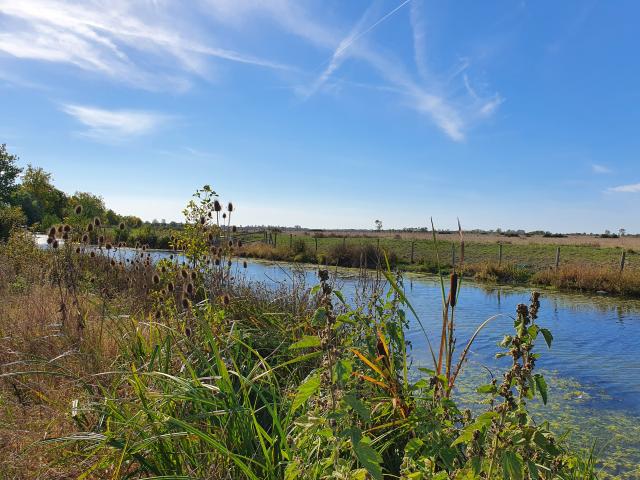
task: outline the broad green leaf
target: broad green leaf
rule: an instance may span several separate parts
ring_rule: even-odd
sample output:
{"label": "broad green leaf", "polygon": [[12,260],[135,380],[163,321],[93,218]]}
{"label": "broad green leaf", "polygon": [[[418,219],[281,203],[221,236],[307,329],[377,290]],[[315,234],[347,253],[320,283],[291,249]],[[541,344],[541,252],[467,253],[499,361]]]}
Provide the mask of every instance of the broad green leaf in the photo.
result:
{"label": "broad green leaf", "polygon": [[540,331],[543,335],[544,339],[548,346],[548,348],[551,348],[551,345],[553,340],[553,336],[549,330],[545,328],[541,328]]}
{"label": "broad green leaf", "polygon": [[334,367],[333,376],[333,381],[343,383],[347,381],[351,375],[353,368],[353,361],[345,359],[342,359],[337,361]]}
{"label": "broad green leaf", "polygon": [[358,399],[352,394],[346,394],[343,398],[346,404],[352,408],[356,414],[366,421],[370,420],[370,412],[366,405],[362,401]]}
{"label": "broad green leaf", "polygon": [[299,386],[291,407],[291,413],[293,413],[309,399],[313,395],[317,392],[320,386],[320,374],[315,374],[310,376]]}
{"label": "broad green leaf", "polygon": [[547,404],[547,397],[548,387],[544,378],[541,374],[537,374],[534,376],[535,382],[535,383],[545,405]]}
{"label": "broad green leaf", "polygon": [[523,480],[523,464],[522,460],[516,453],[509,451],[505,451],[502,455],[503,476],[505,480]]}
{"label": "broad green leaf", "polygon": [[382,458],[378,452],[370,445],[368,439],[366,437],[352,445],[357,458],[361,465],[367,470],[374,480],[383,480],[382,469],[380,463],[382,462]]}
{"label": "broad green leaf", "polygon": [[496,385],[492,384],[486,384],[477,388],[477,393],[496,393],[497,389]]}
{"label": "broad green leaf", "polygon": [[494,418],[498,417],[498,413],[493,411],[489,411],[484,413],[477,418],[473,423],[464,428],[462,433],[451,445],[452,447],[461,443],[467,443],[472,440],[474,432],[481,430],[490,425]]}
{"label": "broad green leaf", "polygon": [[295,480],[299,477],[300,473],[299,465],[295,462],[290,462],[287,466],[285,470],[285,474],[284,476],[285,480]]}
{"label": "broad green leaf", "polygon": [[417,453],[424,444],[424,442],[419,438],[413,438],[406,443],[405,450],[405,456],[412,457]]}
{"label": "broad green leaf", "polygon": [[314,336],[304,335],[300,340],[292,344],[289,348],[291,350],[305,348],[318,347],[321,345],[321,341],[318,336]]}

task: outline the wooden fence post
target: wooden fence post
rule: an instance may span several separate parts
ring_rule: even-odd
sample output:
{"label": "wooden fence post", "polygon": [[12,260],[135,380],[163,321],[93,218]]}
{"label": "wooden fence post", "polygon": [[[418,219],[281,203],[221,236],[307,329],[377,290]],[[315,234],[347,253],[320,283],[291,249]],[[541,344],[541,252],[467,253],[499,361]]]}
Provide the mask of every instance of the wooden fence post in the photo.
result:
{"label": "wooden fence post", "polygon": [[314,237],[315,243],[315,252],[317,255],[318,247],[318,241],[317,237]]}
{"label": "wooden fence post", "polygon": [[277,247],[277,234],[278,233],[274,232],[274,247]]}
{"label": "wooden fence post", "polygon": [[413,264],[414,262],[414,255],[415,241],[412,241],[411,244],[411,256],[410,263]]}
{"label": "wooden fence post", "polygon": [[626,252],[627,251],[623,250],[621,255],[620,264],[620,272],[622,273],[624,269],[626,257]]}
{"label": "wooden fence post", "polygon": [[501,266],[503,254],[503,247],[502,243],[499,243],[499,267]]}
{"label": "wooden fence post", "polygon": [[343,237],[343,249],[346,245],[346,237]]}
{"label": "wooden fence post", "polygon": [[560,247],[558,246],[556,250],[555,268],[557,269],[559,268],[560,260]]}
{"label": "wooden fence post", "polygon": [[292,248],[292,238],[293,236],[290,232],[290,237],[289,248]]}

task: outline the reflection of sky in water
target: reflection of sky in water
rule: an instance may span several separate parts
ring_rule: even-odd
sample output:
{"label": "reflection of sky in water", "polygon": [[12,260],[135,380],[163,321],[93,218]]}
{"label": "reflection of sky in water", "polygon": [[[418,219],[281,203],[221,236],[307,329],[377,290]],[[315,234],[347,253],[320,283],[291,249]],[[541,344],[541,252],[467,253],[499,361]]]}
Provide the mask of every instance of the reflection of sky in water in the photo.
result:
{"label": "reflection of sky in water", "polygon": [[[557,431],[574,430],[573,438],[582,443],[586,437],[609,443],[603,458],[618,466],[607,470],[617,475],[634,470],[640,462],[640,301],[543,291],[538,324],[551,330],[554,340],[550,351],[540,336],[536,351],[543,354],[537,365],[538,370],[544,372],[550,383],[550,405],[544,410],[533,404],[533,410],[553,419]],[[518,303],[529,303],[530,290],[525,288],[503,287],[489,287],[463,282],[456,310],[456,329],[459,353],[478,325],[490,316],[498,314],[513,315]],[[480,399],[473,392],[476,385],[490,381],[490,371],[499,378],[510,363],[509,358],[496,360],[497,344],[504,334],[513,332],[513,320],[505,316],[494,321],[477,337],[459,384],[459,399],[471,406]],[[440,285],[434,278],[413,276],[405,279],[406,295],[434,340],[441,324],[441,306]],[[290,266],[251,262],[245,271],[238,261],[233,268],[238,276],[255,281],[292,284]],[[411,341],[413,364],[431,367],[425,340],[416,321],[412,320],[407,339]],[[350,298],[354,294],[356,281],[347,275],[341,275],[338,287]],[[318,282],[315,268],[301,269],[308,287]],[[131,257],[132,251],[120,250],[115,257]],[[151,252],[152,258],[167,257],[169,253]],[[629,475],[618,478],[640,478],[640,472]]]}

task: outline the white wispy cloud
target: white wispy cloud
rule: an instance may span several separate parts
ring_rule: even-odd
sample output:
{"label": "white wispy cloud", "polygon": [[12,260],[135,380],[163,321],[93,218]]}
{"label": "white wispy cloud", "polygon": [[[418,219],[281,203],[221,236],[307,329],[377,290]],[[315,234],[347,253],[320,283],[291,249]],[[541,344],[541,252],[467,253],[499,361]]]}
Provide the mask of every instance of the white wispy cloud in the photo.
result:
{"label": "white wispy cloud", "polygon": [[605,174],[612,173],[612,170],[606,166],[599,164],[593,164],[591,165],[593,173],[600,174]]}
{"label": "white wispy cloud", "polygon": [[67,104],[61,107],[62,111],[73,117],[87,128],[81,133],[92,138],[105,141],[118,141],[133,137],[152,133],[169,121],[170,117],[161,113],[133,110],[110,110],[88,106]]}
{"label": "white wispy cloud", "polygon": [[290,68],[285,65],[220,46],[211,35],[198,39],[192,32],[190,19],[185,17],[183,5],[151,1],[130,2],[123,0],[100,1],[42,0],[0,0],[0,16],[3,20],[3,31],[0,35],[0,52],[19,58],[70,64],[79,68],[147,89],[185,89],[189,83],[189,75],[207,76],[210,68],[206,61],[211,58],[275,69]]}
{"label": "white wispy cloud", "polygon": [[640,193],[640,183],[635,183],[637,184],[619,185],[621,186],[612,187],[607,190],[608,192],[623,193]]}

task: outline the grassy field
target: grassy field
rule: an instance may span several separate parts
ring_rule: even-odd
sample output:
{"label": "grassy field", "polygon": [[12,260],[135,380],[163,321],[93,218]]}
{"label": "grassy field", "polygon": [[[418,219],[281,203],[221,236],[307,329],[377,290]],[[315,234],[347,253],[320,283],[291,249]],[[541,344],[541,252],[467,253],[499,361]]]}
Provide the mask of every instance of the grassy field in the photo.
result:
{"label": "grassy field", "polygon": [[[640,252],[637,237],[599,238],[592,236],[576,236],[563,238],[531,237],[501,237],[494,235],[464,234],[464,262],[461,269],[462,273],[479,281],[545,285],[569,290],[598,291],[635,297],[640,296]],[[462,255],[460,238],[457,234],[438,234],[436,245],[428,234],[391,234],[387,232],[359,234],[352,232],[286,232],[271,235],[266,245],[263,236],[246,237],[247,242],[241,253],[249,257],[286,261],[292,261],[344,266],[376,268],[383,261],[385,252],[394,266],[408,272],[438,273],[438,265],[447,273],[454,263],[459,265]],[[620,271],[623,252],[625,257],[624,270]],[[559,248],[559,263],[555,267]]]}

